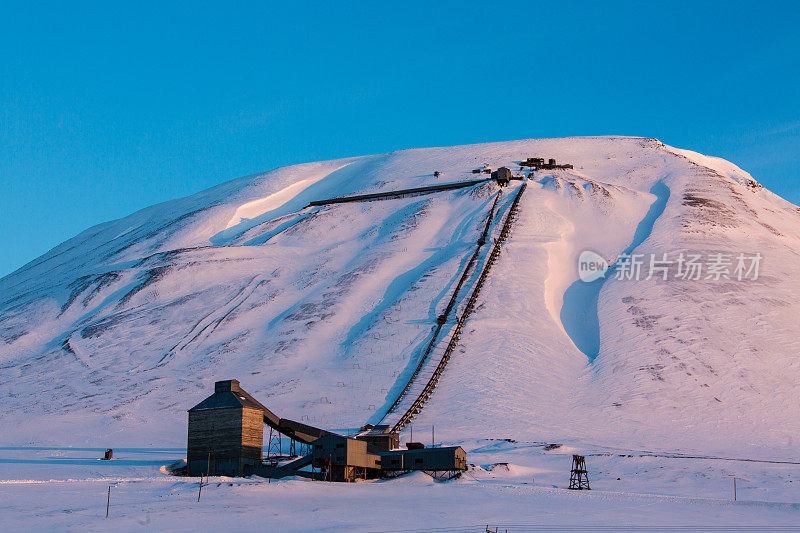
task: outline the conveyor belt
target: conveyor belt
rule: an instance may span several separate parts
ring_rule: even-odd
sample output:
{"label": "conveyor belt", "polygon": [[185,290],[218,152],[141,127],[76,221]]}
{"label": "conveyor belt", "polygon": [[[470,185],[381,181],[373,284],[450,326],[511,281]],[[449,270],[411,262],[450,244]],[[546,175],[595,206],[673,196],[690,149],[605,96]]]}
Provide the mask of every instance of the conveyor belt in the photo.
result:
{"label": "conveyor belt", "polygon": [[465,188],[490,181],[490,178],[480,179],[413,188],[384,192],[332,198],[321,200],[316,200],[309,203],[306,207],[319,206],[340,203],[369,201],[424,194],[456,189]]}
{"label": "conveyor belt", "polygon": [[493,221],[497,205],[503,191],[499,191],[496,196],[481,236],[477,242],[477,247],[464,269],[457,285],[451,297],[445,310],[437,319],[437,324],[432,337],[421,357],[419,362],[414,372],[403,389],[387,412],[386,416],[395,411],[402,400],[406,397],[412,385],[417,379],[434,348],[441,340],[443,329],[448,330],[445,326],[452,310],[457,302],[460,290],[471,272],[476,261],[485,242]]}
{"label": "conveyor belt", "polygon": [[287,419],[280,418],[264,407],[264,423],[271,428],[288,437],[304,444],[310,444],[325,435],[332,434],[330,432],[311,426]]}
{"label": "conveyor belt", "polygon": [[[412,385],[419,377],[422,361],[415,374],[406,386],[403,393],[389,410],[382,421],[391,425],[391,432],[399,431],[412,420],[432,394],[458,342],[464,324],[473,310],[478,297],[492,266],[500,253],[500,248],[510,233],[513,222],[518,209],[519,201],[528,183],[523,183],[519,189],[512,203],[502,228],[487,259],[486,263],[467,303],[450,335],[450,339],[438,363],[425,384],[416,396],[413,402],[403,411],[399,410],[403,406],[400,400],[411,392],[413,392]],[[435,337],[429,349],[437,342]],[[437,332],[441,329],[441,324]]]}

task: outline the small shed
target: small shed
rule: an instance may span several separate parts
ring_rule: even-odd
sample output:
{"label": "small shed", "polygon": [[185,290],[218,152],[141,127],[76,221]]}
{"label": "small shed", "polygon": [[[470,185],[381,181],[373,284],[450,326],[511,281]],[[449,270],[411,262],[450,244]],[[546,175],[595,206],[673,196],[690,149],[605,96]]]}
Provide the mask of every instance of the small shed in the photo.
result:
{"label": "small shed", "polygon": [[188,410],[188,433],[187,452],[188,474],[192,476],[206,475],[244,476],[253,475],[262,464],[264,413],[268,410],[249,394],[241,388],[237,380],[216,381],[214,394]]}
{"label": "small shed", "polygon": [[491,173],[492,179],[496,179],[499,184],[503,185],[508,184],[512,176],[512,173],[510,169],[506,167],[500,167],[495,171]]}

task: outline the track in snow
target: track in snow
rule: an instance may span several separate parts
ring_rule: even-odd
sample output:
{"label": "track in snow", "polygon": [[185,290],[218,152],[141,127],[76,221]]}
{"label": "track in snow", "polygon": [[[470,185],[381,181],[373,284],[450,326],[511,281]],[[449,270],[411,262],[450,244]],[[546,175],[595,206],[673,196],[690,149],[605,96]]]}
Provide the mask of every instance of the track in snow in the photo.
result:
{"label": "track in snow", "polygon": [[201,337],[204,339],[211,335],[216,328],[234,311],[246,301],[255,291],[260,286],[266,282],[257,275],[230,300],[222,307],[210,313],[203,318],[171,349],[156,363],[156,367],[163,365],[177,353],[184,349]]}

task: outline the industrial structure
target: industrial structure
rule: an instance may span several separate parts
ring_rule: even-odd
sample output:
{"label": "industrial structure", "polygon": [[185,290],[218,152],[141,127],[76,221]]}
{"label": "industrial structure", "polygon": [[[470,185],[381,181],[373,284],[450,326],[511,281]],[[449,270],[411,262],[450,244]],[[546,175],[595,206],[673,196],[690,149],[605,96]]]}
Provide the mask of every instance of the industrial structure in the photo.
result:
{"label": "industrial structure", "polygon": [[245,476],[254,474],[261,465],[261,456],[263,444],[263,413],[266,408],[241,388],[237,380],[217,381],[213,394],[188,411],[188,427],[187,462],[189,475],[197,476],[209,473],[230,476]]}
{"label": "industrial structure", "polygon": [[[360,479],[376,478],[413,470],[422,470],[436,477],[451,476],[466,469],[466,452],[460,447],[419,448],[415,446],[400,450],[399,433],[387,426],[364,426],[352,437],[340,435],[277,416],[241,388],[237,380],[216,381],[214,393],[188,411],[187,471],[189,476],[220,475],[236,477],[254,475],[274,478],[298,476],[327,481],[353,481]],[[275,457],[270,455],[273,440],[280,442],[282,435],[290,439],[288,454],[284,455],[280,446]],[[269,427],[270,437],[267,461],[263,459],[264,423]],[[296,453],[296,442],[307,449],[304,455]]]}
{"label": "industrial structure", "polygon": [[[516,192],[489,252],[484,255],[482,249],[489,241],[502,190],[498,191],[487,215],[485,227],[464,269],[445,309],[437,317],[434,332],[414,372],[399,395],[380,419],[379,425],[367,425],[348,437],[291,420],[280,418],[242,389],[236,379],[216,382],[215,393],[188,411],[187,471],[190,476],[211,475],[241,476],[256,475],[273,478],[300,476],[319,480],[344,481],[390,476],[413,470],[425,471],[435,477],[449,477],[467,469],[466,452],[460,447],[426,447],[420,443],[408,442],[405,449],[400,448],[399,433],[421,410],[432,394],[459,340],[464,324],[475,307],[478,296],[510,232],[527,184],[523,176],[514,176],[507,166],[493,171],[485,165],[471,172],[491,174],[485,178],[399,190],[339,197],[313,201],[305,207],[312,208],[344,203],[387,200],[466,188],[494,181],[503,187],[513,180],[524,180]],[[572,168],[572,165],[557,165],[555,159],[529,158],[520,164],[535,170],[549,168]],[[480,268],[480,273],[463,305],[459,301],[467,281]],[[433,348],[440,340],[448,340],[442,355],[433,356]],[[264,459],[264,424],[269,428],[266,455]],[[478,258],[485,255],[485,261],[481,269]],[[284,441],[288,439],[288,447],[284,454]]]}
{"label": "industrial structure", "polygon": [[497,181],[501,186],[509,183],[512,178],[512,173],[510,169],[506,167],[500,167],[495,171],[491,172],[491,178]]}
{"label": "industrial structure", "polygon": [[587,468],[585,462],[585,457],[580,455],[573,455],[572,467],[570,474],[570,481],[569,490],[591,490],[590,488]]}
{"label": "industrial structure", "polygon": [[361,428],[361,431],[353,438],[366,442],[370,452],[381,452],[396,449],[400,447],[399,438],[399,433],[390,431],[389,425],[382,425],[374,426],[369,424]]}
{"label": "industrial structure", "polygon": [[552,169],[570,169],[574,168],[572,164],[557,164],[555,158],[549,158],[547,162],[545,162],[544,158],[538,157],[529,157],[520,163],[520,167],[529,167],[533,170]]}
{"label": "industrial structure", "polygon": [[404,198],[464,188],[484,183],[490,179],[490,178],[472,180],[426,186],[392,191],[331,198],[312,201],[306,207],[324,206],[334,204]]}

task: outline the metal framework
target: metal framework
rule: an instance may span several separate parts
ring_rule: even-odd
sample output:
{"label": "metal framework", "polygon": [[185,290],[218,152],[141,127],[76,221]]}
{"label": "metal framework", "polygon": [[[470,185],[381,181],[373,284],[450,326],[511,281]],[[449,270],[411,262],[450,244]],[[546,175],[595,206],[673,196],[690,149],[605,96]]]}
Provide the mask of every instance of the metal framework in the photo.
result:
{"label": "metal framework", "polygon": [[445,470],[441,471],[437,470],[435,471],[422,471],[424,472],[433,478],[438,481],[444,481],[453,479],[459,477],[463,472],[459,470]]}
{"label": "metal framework", "polygon": [[282,443],[281,434],[275,430],[270,426],[267,450],[267,458],[275,456],[282,456]]}
{"label": "metal framework", "polygon": [[585,462],[585,457],[580,455],[573,455],[572,467],[570,477],[570,481],[569,490],[590,490],[588,475]]}

